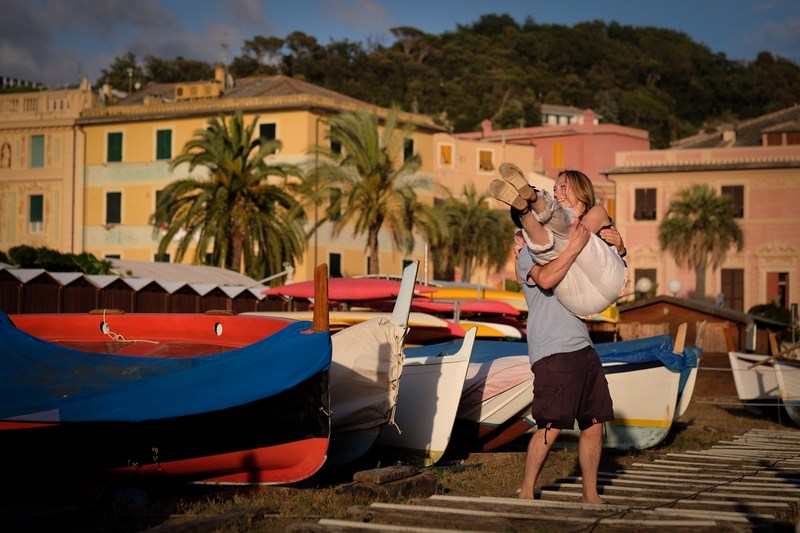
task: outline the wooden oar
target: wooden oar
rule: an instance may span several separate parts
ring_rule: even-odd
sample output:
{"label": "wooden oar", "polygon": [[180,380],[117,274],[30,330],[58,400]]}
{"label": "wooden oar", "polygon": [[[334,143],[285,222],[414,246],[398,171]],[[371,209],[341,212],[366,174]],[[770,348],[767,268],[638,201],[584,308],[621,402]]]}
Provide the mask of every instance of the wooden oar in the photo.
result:
{"label": "wooden oar", "polygon": [[761,365],[769,363],[791,352],[800,347],[800,343],[794,344],[783,350],[779,351],[776,334],[773,332],[769,332],[770,347],[773,354],[768,358],[754,363],[747,367],[747,371]]}
{"label": "wooden oar", "polygon": [[316,266],[314,273],[314,310],[312,322],[312,331],[320,332],[329,330],[328,282],[328,267],[326,263]]}

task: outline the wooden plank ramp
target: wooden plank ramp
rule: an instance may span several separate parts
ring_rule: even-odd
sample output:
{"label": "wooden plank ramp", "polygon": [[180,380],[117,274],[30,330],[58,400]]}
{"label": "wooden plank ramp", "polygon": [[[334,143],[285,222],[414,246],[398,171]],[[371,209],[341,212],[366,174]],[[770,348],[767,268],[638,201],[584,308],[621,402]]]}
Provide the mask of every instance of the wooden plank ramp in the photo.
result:
{"label": "wooden plank ramp", "polygon": [[581,503],[581,481],[580,477],[564,478],[542,488],[538,500],[521,500],[514,498],[449,496],[437,495],[404,503],[376,503],[351,508],[351,520],[324,519],[292,531],[346,532],[378,531],[432,533],[450,531],[518,532],[541,531],[652,531],[670,529],[685,531],[800,531],[797,527],[800,502],[800,431],[781,431],[753,430],[730,441],[721,441],[708,450],[666,454],[650,463],[635,463],[623,470],[599,473],[599,490],[608,505],[594,505]]}

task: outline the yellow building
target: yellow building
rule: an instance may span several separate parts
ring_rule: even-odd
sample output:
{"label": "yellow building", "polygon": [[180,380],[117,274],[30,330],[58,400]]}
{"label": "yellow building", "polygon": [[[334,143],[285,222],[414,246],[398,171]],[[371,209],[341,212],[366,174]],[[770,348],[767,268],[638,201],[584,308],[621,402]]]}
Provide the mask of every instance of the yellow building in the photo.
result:
{"label": "yellow building", "polygon": [[84,134],[76,125],[76,121],[82,111],[98,103],[98,97],[92,93],[88,79],[84,79],[79,88],[49,91],[0,94],[0,250],[7,251],[18,244],[55,249],[65,252],[80,253],[83,249],[82,234]]}
{"label": "yellow building", "polygon": [[[198,129],[204,128],[211,117],[243,110],[247,122],[259,115],[259,135],[278,139],[283,144],[280,152],[271,156],[276,161],[313,167],[315,161],[309,153],[310,147],[326,142],[326,116],[363,108],[385,117],[387,110],[302,81],[282,76],[236,80],[233,84],[219,68],[216,80],[206,82],[163,84],[152,84],[114,104],[87,110],[78,121],[86,136],[86,208],[83,247],[99,257],[155,261],[159,238],[148,221],[155,208],[156,195],[169,181],[187,176],[186,169],[178,168],[170,174],[169,163]],[[310,242],[303,263],[296,265],[295,280],[312,279],[314,265],[327,262],[332,275],[353,276],[367,273],[366,236],[353,237],[347,229],[334,238],[329,224],[324,224]],[[497,144],[452,139],[453,168],[462,168],[456,181],[449,179],[445,183],[456,195],[462,191],[461,183],[472,182],[485,190],[499,160],[508,154],[497,152]],[[444,129],[427,116],[404,113],[400,118],[416,127],[409,145],[404,148],[422,157],[420,172],[441,183],[450,169],[439,165],[440,138],[447,135]],[[379,237],[381,271],[385,275],[399,275],[409,260],[427,260],[421,237],[413,253],[407,255],[393,250],[389,235],[383,231]],[[533,147],[509,147],[516,162],[528,169],[534,162]],[[432,205],[435,190],[418,192],[421,201]],[[479,162],[481,149],[493,151],[495,160]],[[313,221],[316,215],[309,212],[309,220]]]}

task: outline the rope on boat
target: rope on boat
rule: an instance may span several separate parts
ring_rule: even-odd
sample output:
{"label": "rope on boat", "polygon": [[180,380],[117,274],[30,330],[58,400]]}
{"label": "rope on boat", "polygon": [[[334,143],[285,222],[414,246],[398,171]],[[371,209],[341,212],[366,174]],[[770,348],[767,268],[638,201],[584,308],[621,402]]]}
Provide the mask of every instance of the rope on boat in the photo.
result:
{"label": "rope on boat", "polygon": [[110,326],[106,319],[106,309],[103,309],[103,322],[101,327],[101,331],[114,341],[119,342],[135,343],[140,342],[155,344],[159,344],[159,342],[150,340],[140,339],[130,339],[132,340],[125,339],[123,335],[116,333],[111,331]]}

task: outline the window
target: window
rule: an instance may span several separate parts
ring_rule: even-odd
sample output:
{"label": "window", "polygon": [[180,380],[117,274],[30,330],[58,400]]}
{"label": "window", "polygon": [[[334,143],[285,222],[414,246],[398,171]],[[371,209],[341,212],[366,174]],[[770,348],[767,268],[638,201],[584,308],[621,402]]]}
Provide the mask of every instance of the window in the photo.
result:
{"label": "window", "polygon": [[724,305],[732,309],[743,311],[744,305],[744,273],[743,269],[721,269],[721,291]]}
{"label": "window", "polygon": [[650,189],[635,189],[635,201],[634,220],[656,220],[656,188]]}
{"label": "window", "polygon": [[107,134],[107,153],[106,162],[122,162],[122,150],[123,134],[120,132],[113,132]]}
{"label": "window", "polygon": [[769,272],[767,275],[767,302],[774,302],[782,308],[788,308],[789,284],[789,272]]}
{"label": "window", "polygon": [[341,254],[330,252],[329,255],[329,277],[333,278],[337,278],[342,277],[341,268]]}
{"label": "window", "polygon": [[744,214],[744,186],[721,186],[721,194],[731,196],[733,214],[735,218],[743,218]]}
{"label": "window", "polygon": [[794,131],[790,132],[786,133],[787,140],[787,144],[790,145],[796,145],[800,144],[800,132]]}
{"label": "window", "polygon": [[105,254],[104,257],[106,259],[121,259],[121,254]]}
{"label": "window", "polygon": [[[259,125],[259,134],[262,140],[271,141],[276,140],[276,123],[265,123]],[[270,153],[276,153],[277,149],[273,149]]]}
{"label": "window", "polygon": [[333,154],[341,155],[342,151],[342,147],[340,142],[336,141],[331,141],[330,144],[330,149]]}
{"label": "window", "polygon": [[405,139],[403,147],[403,160],[406,161],[410,159],[414,154],[414,143],[413,139]]}
{"label": "window", "polygon": [[41,233],[43,230],[43,195],[31,195],[29,202],[29,233]]}
{"label": "window", "polygon": [[484,172],[492,172],[495,168],[494,164],[493,159],[494,152],[489,150],[479,150],[478,153],[479,167],[479,171]]}
{"label": "window", "polygon": [[156,130],[156,160],[170,160],[172,157],[172,130],[167,129]]}
{"label": "window", "polygon": [[446,167],[453,167],[453,144],[439,144],[439,166]]}
{"label": "window", "polygon": [[40,168],[44,167],[44,145],[45,139],[44,135],[32,135],[30,141],[30,168]]}
{"label": "window", "polygon": [[117,224],[121,223],[121,200],[122,192],[106,192],[106,211],[105,224]]}
{"label": "window", "polygon": [[170,263],[170,255],[169,253],[165,253],[161,254],[155,253],[154,256],[154,262]]}

